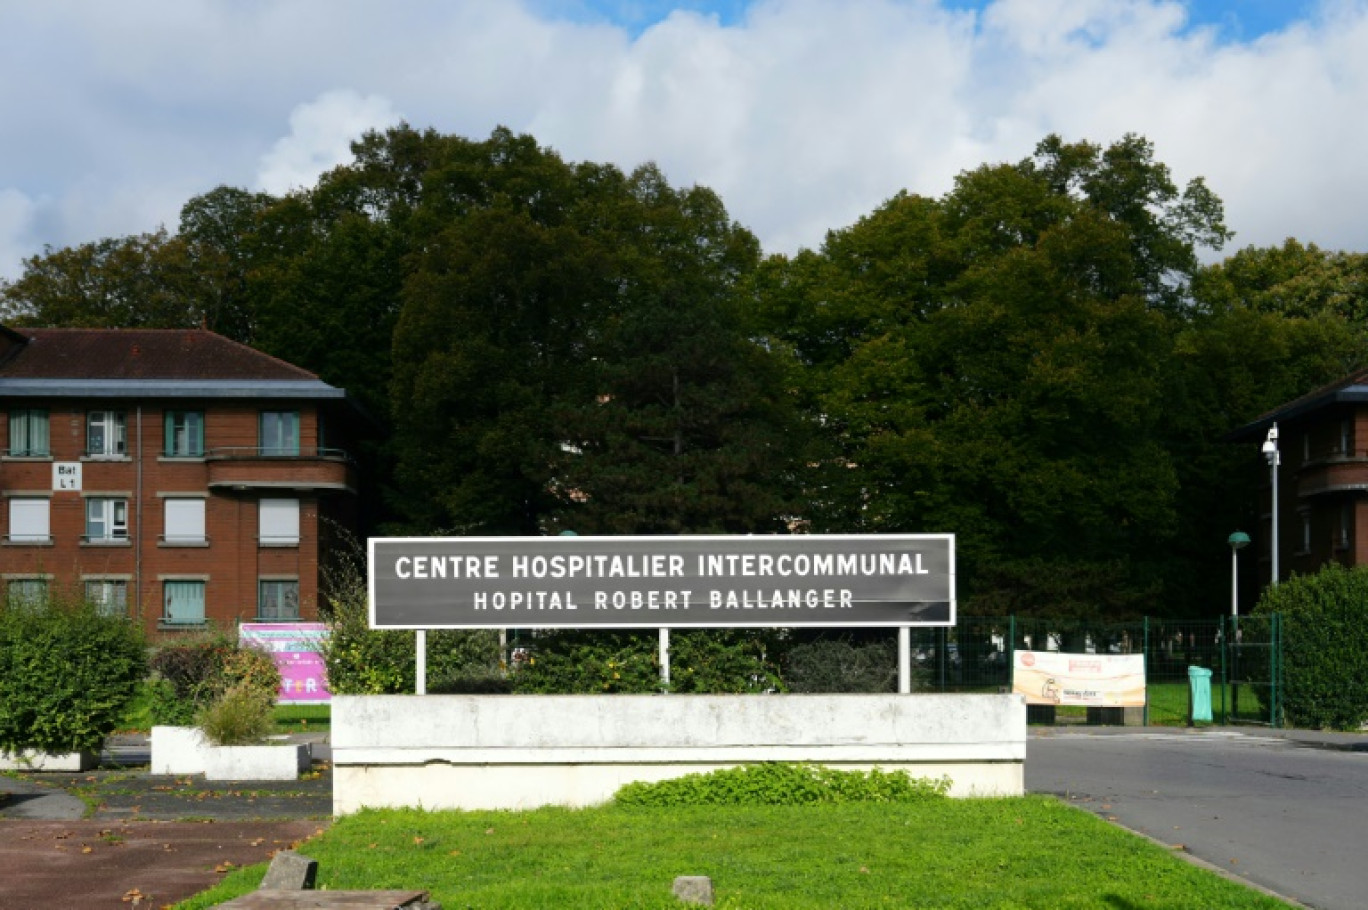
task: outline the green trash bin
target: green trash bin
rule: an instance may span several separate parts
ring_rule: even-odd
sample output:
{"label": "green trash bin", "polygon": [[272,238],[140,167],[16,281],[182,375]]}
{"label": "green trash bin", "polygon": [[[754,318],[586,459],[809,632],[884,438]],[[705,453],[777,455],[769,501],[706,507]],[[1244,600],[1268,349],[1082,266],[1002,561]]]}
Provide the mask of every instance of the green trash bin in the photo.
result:
{"label": "green trash bin", "polygon": [[1204,722],[1208,723],[1212,722],[1211,682],[1212,673],[1210,669],[1197,666],[1189,666],[1188,673],[1190,686],[1189,713],[1189,724]]}

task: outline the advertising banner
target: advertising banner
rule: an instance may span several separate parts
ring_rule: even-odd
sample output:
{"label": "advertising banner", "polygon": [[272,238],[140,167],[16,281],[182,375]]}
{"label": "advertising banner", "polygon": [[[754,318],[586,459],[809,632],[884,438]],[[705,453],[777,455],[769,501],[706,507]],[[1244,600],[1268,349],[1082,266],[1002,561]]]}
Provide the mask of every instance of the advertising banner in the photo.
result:
{"label": "advertising banner", "polygon": [[628,628],[800,626],[941,626],[955,623],[954,535],[778,535],[770,536],[415,538],[372,538],[369,542],[370,627],[416,629],[469,628]]}
{"label": "advertising banner", "polygon": [[330,694],[327,688],[325,667],[320,650],[320,643],[328,636],[327,624],[312,622],[290,623],[244,623],[239,626],[239,637],[242,644],[269,652],[281,676],[281,687],[278,694],[278,704],[324,704],[329,702]]}
{"label": "advertising banner", "polygon": [[1143,707],[1146,702],[1146,684],[1143,654],[1085,654],[1019,650],[1014,653],[1013,691],[1024,696],[1028,705],[1066,705],[1100,707]]}

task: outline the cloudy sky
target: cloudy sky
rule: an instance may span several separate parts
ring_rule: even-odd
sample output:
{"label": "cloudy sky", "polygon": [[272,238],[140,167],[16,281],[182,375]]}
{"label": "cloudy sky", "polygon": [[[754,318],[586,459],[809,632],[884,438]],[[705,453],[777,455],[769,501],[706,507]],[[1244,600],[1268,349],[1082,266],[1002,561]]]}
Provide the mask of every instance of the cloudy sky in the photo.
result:
{"label": "cloudy sky", "polygon": [[183,202],[222,183],[278,193],[313,184],[320,172],[349,158],[348,143],[365,130],[400,122],[481,139],[498,124],[531,134],[569,159],[659,164],[675,184],[703,184],[718,190],[735,219],[754,230],[770,253],[819,246],[826,230],[847,225],[899,190],[942,195],[958,173],[986,162],[1018,161],[1048,132],[1105,144],[1131,131],[1148,136],[1180,182],[1201,174],[1225,201],[1235,247],[1276,244],[1289,236],[1330,248],[1368,251],[1368,0],[396,0],[0,0],[0,278],[19,276],[23,258],[53,247],[175,226]]}

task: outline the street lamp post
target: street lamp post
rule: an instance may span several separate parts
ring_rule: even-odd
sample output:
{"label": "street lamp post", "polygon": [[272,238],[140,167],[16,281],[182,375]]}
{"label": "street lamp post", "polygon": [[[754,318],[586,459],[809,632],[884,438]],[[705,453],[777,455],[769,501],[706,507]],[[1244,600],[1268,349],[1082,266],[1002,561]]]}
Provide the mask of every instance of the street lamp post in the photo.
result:
{"label": "street lamp post", "polygon": [[1271,501],[1271,515],[1272,519],[1271,534],[1271,583],[1275,588],[1279,582],[1279,576],[1278,469],[1280,462],[1280,454],[1278,444],[1278,429],[1275,422],[1269,429],[1266,440],[1262,446],[1262,452],[1270,467],[1272,492]]}
{"label": "street lamp post", "polygon": [[1231,547],[1232,559],[1231,604],[1231,617],[1237,619],[1239,614],[1238,607],[1238,551],[1250,543],[1250,538],[1248,534],[1237,530],[1229,536],[1228,543]]}
{"label": "street lamp post", "polygon": [[1230,664],[1231,686],[1231,706],[1232,714],[1238,717],[1239,648],[1240,642],[1238,623],[1239,614],[1238,605],[1238,551],[1250,543],[1250,537],[1242,531],[1236,531],[1228,537],[1232,555],[1231,606],[1231,632],[1226,638],[1226,644],[1231,656]]}

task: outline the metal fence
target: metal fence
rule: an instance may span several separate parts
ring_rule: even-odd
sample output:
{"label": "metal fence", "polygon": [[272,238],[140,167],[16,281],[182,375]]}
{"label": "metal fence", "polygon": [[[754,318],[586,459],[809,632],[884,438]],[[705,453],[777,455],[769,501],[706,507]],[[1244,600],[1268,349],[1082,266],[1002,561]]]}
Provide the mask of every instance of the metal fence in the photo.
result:
{"label": "metal fence", "polygon": [[1189,670],[1194,666],[1210,670],[1210,699],[1213,722],[1224,724],[1258,724],[1276,727],[1280,722],[1282,643],[1280,618],[1275,615],[1207,620],[1176,620],[1148,618],[1132,623],[1102,624],[1019,617],[961,617],[955,626],[912,630],[911,654],[915,688],[925,691],[964,692],[1011,691],[1015,651],[1025,649],[1080,653],[1145,655],[1147,706],[1143,709],[1097,709],[1066,707],[1029,713],[1033,722],[1076,723],[1122,722],[1161,725],[1186,724],[1190,719],[1192,688]]}

